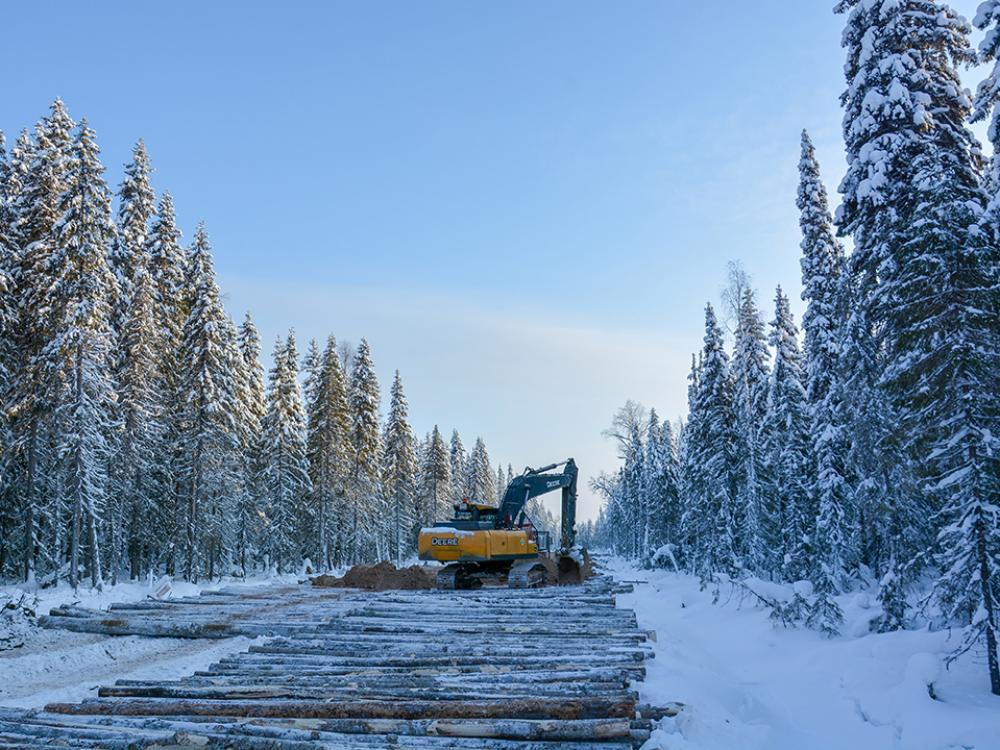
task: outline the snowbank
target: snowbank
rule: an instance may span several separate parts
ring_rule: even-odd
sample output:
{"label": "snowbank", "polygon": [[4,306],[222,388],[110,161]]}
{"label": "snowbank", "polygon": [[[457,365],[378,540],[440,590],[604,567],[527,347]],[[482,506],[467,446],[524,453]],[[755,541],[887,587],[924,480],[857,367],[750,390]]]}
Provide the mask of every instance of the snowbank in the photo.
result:
{"label": "snowbank", "polygon": [[1000,749],[1000,699],[990,694],[985,666],[968,654],[945,671],[942,660],[956,645],[947,632],[907,631],[884,634],[869,634],[867,624],[877,613],[866,594],[849,595],[838,600],[845,614],[844,636],[832,640],[807,629],[786,629],[771,625],[768,611],[736,593],[723,590],[719,604],[713,604],[711,592],[700,592],[697,578],[672,572],[638,570],[621,561],[611,561],[607,567],[616,578],[638,581],[633,594],[618,596],[619,606],[635,608],[640,627],[657,630],[656,658],[647,663],[647,679],[640,687],[642,701],[657,704],[679,701],[687,705],[678,717],[664,720],[649,746],[683,750],[845,750],[893,749],[898,750],[943,750],[947,748]]}

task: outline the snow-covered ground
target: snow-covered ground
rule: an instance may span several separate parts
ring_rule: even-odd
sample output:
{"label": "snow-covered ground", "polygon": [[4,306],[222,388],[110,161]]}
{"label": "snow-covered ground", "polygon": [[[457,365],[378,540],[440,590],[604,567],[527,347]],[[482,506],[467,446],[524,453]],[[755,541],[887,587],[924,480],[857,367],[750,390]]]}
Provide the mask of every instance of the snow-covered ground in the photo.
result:
{"label": "snow-covered ground", "polygon": [[[10,641],[22,645],[0,651],[0,706],[39,707],[50,702],[75,701],[96,696],[96,688],[123,679],[179,678],[210,664],[227,654],[245,650],[255,639],[240,637],[217,640],[150,638],[134,636],[116,637],[39,628],[19,617],[13,625],[15,631]],[[103,608],[115,602],[142,600],[159,588],[156,582],[129,582],[105,587],[103,591],[80,589],[75,594],[67,585],[28,592],[17,586],[0,586],[0,603],[22,599],[40,615],[61,604],[74,603],[93,608]],[[254,590],[266,586],[294,583],[301,578],[296,575],[261,578],[216,580],[202,584],[171,581],[169,599],[222,588]]]}
{"label": "snow-covered ground", "polygon": [[866,595],[852,595],[839,600],[845,615],[844,635],[831,640],[807,629],[788,629],[772,625],[766,609],[723,589],[719,604],[713,604],[711,591],[700,591],[695,577],[670,572],[637,570],[619,559],[606,565],[619,580],[637,581],[634,594],[618,596],[619,606],[635,608],[640,627],[657,631],[656,658],[647,663],[647,678],[640,688],[641,699],[656,705],[678,700],[686,706],[677,718],[663,720],[650,745],[668,750],[943,750],[953,749],[1000,750],[1000,698],[990,695],[985,665],[969,654],[945,671],[942,658],[955,646],[955,635],[925,630],[869,634],[868,621],[877,613]]}

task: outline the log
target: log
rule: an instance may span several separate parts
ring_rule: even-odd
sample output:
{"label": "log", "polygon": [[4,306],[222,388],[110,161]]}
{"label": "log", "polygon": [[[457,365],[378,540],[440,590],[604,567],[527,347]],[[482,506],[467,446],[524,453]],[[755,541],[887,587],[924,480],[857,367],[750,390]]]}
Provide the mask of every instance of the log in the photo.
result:
{"label": "log", "polygon": [[[155,683],[123,680],[112,686],[103,686],[98,689],[98,697],[115,699],[120,697],[198,699],[233,701],[266,699],[299,700],[338,700],[349,701],[361,699],[379,701],[421,699],[434,702],[466,700],[469,696],[469,690],[443,687],[350,687],[291,685],[272,682],[265,684],[222,684]],[[475,692],[476,700],[501,700],[570,699],[580,697],[638,701],[638,695],[619,686],[603,690],[599,685],[562,684],[555,687],[532,686],[530,690],[519,691],[498,683],[491,688],[481,688]]]}
{"label": "log", "polygon": [[321,649],[273,646],[265,644],[250,646],[250,652],[260,654],[297,654],[314,658],[327,656],[334,657],[333,662],[347,665],[362,666],[381,664],[402,666],[411,665],[443,665],[455,663],[497,665],[528,663],[536,665],[571,662],[575,664],[601,664],[605,665],[623,663],[628,661],[641,662],[649,655],[644,651],[617,651],[612,653],[545,655],[478,653],[451,656],[447,655],[429,655],[374,657],[358,657],[346,656],[336,650],[328,651]]}
{"label": "log", "polygon": [[215,700],[155,699],[143,698],[110,700],[98,698],[78,704],[54,703],[46,706],[45,710],[52,713],[167,716],[184,714],[206,716],[224,715],[231,716],[322,718],[376,718],[401,719],[452,718],[487,719],[493,718],[573,720],[607,718],[631,718],[635,713],[635,701],[630,698],[587,698],[532,700],[478,700],[389,702],[385,701],[357,700],[334,702],[299,700]]}
{"label": "log", "polygon": [[497,719],[493,720],[435,719],[402,720],[394,719],[304,719],[183,716],[150,718],[126,716],[74,715],[39,713],[26,720],[44,722],[50,726],[85,726],[113,721],[114,726],[144,728],[190,727],[198,723],[232,724],[247,727],[257,726],[278,728],[291,727],[314,732],[325,732],[346,735],[386,735],[480,738],[514,740],[543,740],[556,741],[579,740],[611,740],[628,738],[637,722],[625,719],[541,720]]}

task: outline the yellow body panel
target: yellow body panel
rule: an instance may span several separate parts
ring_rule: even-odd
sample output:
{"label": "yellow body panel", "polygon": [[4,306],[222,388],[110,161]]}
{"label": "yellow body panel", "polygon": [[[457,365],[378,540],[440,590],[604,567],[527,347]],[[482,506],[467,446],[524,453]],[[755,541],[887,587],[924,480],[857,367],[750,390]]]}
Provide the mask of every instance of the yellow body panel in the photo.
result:
{"label": "yellow body panel", "polygon": [[537,540],[530,538],[527,530],[519,529],[464,530],[441,527],[421,530],[418,539],[418,552],[420,560],[434,560],[445,563],[461,561],[483,561],[513,559],[538,556]]}

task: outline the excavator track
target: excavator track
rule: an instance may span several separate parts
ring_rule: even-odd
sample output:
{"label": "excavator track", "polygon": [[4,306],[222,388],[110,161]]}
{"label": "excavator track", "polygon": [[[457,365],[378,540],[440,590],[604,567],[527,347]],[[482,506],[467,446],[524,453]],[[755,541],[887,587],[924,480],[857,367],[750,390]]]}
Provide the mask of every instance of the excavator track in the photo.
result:
{"label": "excavator track", "polygon": [[438,589],[449,590],[461,590],[476,589],[482,587],[482,580],[477,574],[476,566],[458,563],[448,564],[438,572],[436,578],[436,585]]}
{"label": "excavator track", "polygon": [[537,560],[526,560],[514,564],[508,574],[508,587],[516,589],[537,588],[545,585],[547,574],[545,566]]}

